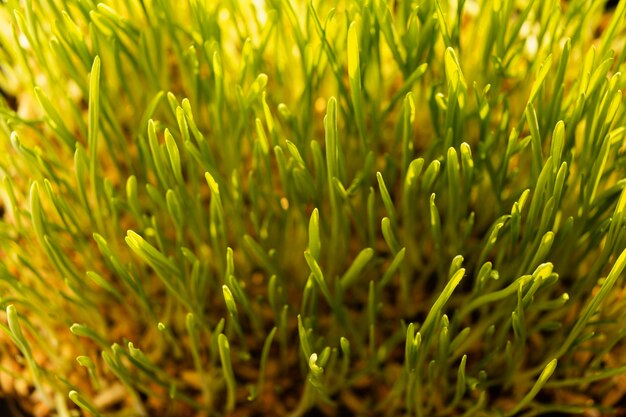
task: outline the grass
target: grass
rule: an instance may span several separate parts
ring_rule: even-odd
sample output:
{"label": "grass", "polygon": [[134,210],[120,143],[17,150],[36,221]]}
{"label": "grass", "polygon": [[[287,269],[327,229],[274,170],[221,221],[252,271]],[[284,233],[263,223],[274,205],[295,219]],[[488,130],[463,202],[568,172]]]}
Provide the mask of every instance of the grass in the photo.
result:
{"label": "grass", "polygon": [[348,0],[180,1],[4,0],[0,2],[0,301],[0,388],[3,396],[15,398],[34,416],[252,416],[256,415],[519,416],[623,413],[625,341],[626,193],[626,106],[622,94],[626,61],[626,1],[607,11],[598,1],[429,0],[396,2]]}

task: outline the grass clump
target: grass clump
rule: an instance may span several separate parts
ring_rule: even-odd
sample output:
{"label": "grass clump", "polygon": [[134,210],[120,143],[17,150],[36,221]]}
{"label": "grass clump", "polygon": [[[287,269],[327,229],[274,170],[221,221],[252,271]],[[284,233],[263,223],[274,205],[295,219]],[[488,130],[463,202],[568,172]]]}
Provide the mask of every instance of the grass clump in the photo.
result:
{"label": "grass clump", "polygon": [[624,412],[626,217],[626,108],[622,94],[626,56],[625,1],[608,11],[597,1],[430,0],[394,1],[179,1],[5,0],[0,3],[0,197],[0,302],[4,311],[0,349],[0,388],[35,416],[389,415],[416,416],[612,415]]}

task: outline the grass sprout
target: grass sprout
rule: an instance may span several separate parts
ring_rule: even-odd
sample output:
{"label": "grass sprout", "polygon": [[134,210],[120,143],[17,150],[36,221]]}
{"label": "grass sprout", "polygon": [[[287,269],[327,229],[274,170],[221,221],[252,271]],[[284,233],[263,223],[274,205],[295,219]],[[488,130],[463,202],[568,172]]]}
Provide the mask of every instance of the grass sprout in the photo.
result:
{"label": "grass sprout", "polygon": [[4,0],[0,2],[0,324],[0,393],[34,416],[351,416],[461,416],[624,415],[626,216],[626,25],[626,1],[408,0],[404,1],[312,0],[128,0]]}

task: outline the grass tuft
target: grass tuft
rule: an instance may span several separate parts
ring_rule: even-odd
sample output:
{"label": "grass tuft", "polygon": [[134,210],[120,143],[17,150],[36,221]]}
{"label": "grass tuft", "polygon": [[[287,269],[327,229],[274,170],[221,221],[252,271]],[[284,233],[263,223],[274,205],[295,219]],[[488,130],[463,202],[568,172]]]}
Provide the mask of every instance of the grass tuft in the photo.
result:
{"label": "grass tuft", "polygon": [[35,416],[302,416],[311,415],[450,416],[623,415],[626,353],[624,270],[626,266],[626,78],[626,2],[501,0],[326,1],[322,0],[184,1],[3,0],[0,4],[0,301],[0,391]]}

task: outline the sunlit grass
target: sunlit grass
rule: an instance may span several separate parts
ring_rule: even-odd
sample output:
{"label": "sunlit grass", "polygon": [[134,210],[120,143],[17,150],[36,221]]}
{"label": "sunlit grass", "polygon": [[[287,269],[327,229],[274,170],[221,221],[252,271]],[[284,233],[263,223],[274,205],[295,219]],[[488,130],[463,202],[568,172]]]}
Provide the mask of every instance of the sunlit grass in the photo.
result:
{"label": "sunlit grass", "polygon": [[304,415],[312,410],[328,415],[493,416],[620,413],[623,388],[626,307],[623,270],[626,265],[626,108],[623,96],[626,55],[626,2],[607,12],[599,1],[428,0],[418,1],[180,1],[5,0],[0,5],[0,302],[6,314],[0,337],[0,386],[3,395],[17,397],[34,416],[121,416]]}

